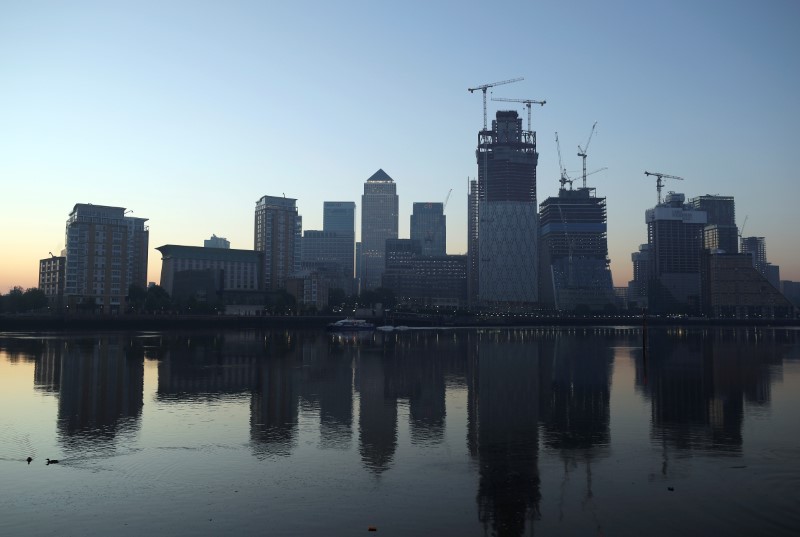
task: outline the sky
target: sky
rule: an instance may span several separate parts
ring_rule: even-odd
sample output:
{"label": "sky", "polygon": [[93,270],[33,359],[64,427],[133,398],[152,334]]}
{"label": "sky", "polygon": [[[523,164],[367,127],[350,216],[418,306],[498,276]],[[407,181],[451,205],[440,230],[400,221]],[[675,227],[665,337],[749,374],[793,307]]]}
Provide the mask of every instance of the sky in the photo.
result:
{"label": "sky", "polygon": [[[481,94],[467,88],[519,77],[525,80],[492,88],[490,96],[548,101],[532,111],[538,146],[538,200],[558,194],[559,167],[554,133],[558,131],[565,167],[576,175],[582,164],[577,152],[598,122],[588,150],[587,169],[609,168],[588,177],[588,186],[607,199],[609,256],[615,285],[626,285],[632,274],[631,255],[646,240],[645,210],[656,204],[655,178],[644,176],[645,169],[685,178],[665,181],[665,188],[693,196],[712,194],[735,196],[737,224],[747,219],[744,236],[765,236],[768,261],[780,266],[782,279],[800,280],[797,150],[800,146],[800,3],[795,1],[675,0],[658,2],[533,0],[515,2],[429,1],[269,1],[64,2],[0,1],[0,219],[0,292],[37,286],[39,260],[62,251],[67,217],[77,202],[124,207],[149,222],[150,238],[148,281],[160,282],[161,259],[155,248],[164,244],[199,245],[213,234],[228,238],[232,248],[253,249],[254,203],[265,194],[296,198],[304,229],[321,229],[323,201],[356,201],[359,218],[364,181],[381,167],[395,180],[400,201],[400,237],[408,237],[413,202],[447,201],[447,253],[466,253],[468,179],[477,177],[475,147],[483,119]],[[517,109],[526,122],[524,105],[487,101],[490,121],[498,109]]]}

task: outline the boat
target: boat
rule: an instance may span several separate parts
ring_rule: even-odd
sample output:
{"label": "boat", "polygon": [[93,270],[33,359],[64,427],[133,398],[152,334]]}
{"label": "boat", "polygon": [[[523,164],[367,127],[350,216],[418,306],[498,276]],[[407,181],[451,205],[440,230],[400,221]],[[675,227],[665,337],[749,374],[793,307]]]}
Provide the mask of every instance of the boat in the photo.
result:
{"label": "boat", "polygon": [[327,325],[327,330],[340,332],[347,331],[367,331],[375,329],[375,325],[364,320],[346,318]]}

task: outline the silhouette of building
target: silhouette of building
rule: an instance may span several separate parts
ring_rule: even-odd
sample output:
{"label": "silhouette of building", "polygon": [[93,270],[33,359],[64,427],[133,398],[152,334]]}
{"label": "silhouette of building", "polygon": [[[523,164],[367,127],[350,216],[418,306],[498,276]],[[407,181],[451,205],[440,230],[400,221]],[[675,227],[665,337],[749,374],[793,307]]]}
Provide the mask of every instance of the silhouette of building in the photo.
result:
{"label": "silhouette of building", "polygon": [[110,312],[121,311],[131,284],[146,288],[149,233],[145,223],[148,219],[125,216],[126,208],[88,204],[76,204],[66,223],[66,260],[64,293],[69,307],[81,306],[81,308]]}
{"label": "silhouette of building", "polygon": [[230,242],[226,238],[220,237],[215,236],[217,235],[211,235],[213,236],[209,239],[204,240],[204,247],[209,248],[213,248],[230,249]]}
{"label": "silhouette of building", "polygon": [[398,235],[398,221],[399,201],[396,191],[396,185],[391,177],[380,169],[365,182],[362,198],[361,247],[361,271],[360,279],[361,291],[375,289],[381,285],[381,280],[385,267],[385,251],[387,239],[396,239]]}
{"label": "silhouette of building", "polygon": [[304,270],[314,270],[324,267],[324,275],[330,279],[329,288],[341,288],[348,294],[352,294],[354,290],[355,236],[355,202],[324,202],[323,230],[306,230],[303,235],[301,259],[301,265]]}
{"label": "silhouette of building", "polygon": [[468,304],[470,308],[476,307],[478,301],[479,269],[478,235],[479,227],[479,193],[477,180],[469,180],[468,207],[468,250],[467,254],[468,260]]}
{"label": "silhouette of building", "polygon": [[65,285],[66,256],[56,256],[51,253],[51,257],[41,259],[39,263],[39,283],[38,287],[45,295],[48,299],[50,306],[59,310],[62,309]]}
{"label": "silhouette of building", "polygon": [[614,305],[615,301],[607,249],[606,199],[595,197],[593,188],[566,189],[562,184],[557,197],[550,197],[540,204],[540,257],[541,261],[540,280],[542,284],[540,290],[540,303],[562,311],[573,311],[577,309],[603,310]]}
{"label": "silhouette of building", "polygon": [[704,195],[690,199],[688,205],[696,210],[707,212],[707,223],[704,229],[704,249],[719,250],[733,254],[738,253],[738,229],[735,222],[735,205],[733,196]]}
{"label": "silhouette of building", "polygon": [[339,232],[355,234],[355,215],[356,207],[355,202],[349,201],[325,201],[323,204],[323,230],[330,232]]}
{"label": "silhouette of building", "polygon": [[703,232],[707,222],[707,214],[684,203],[685,198],[683,194],[670,192],[663,203],[646,211],[646,221],[648,228],[648,242],[652,255],[651,272],[648,290],[649,309],[658,313],[690,312],[699,310],[700,288],[700,256],[703,249]]}
{"label": "silhouette of building", "polygon": [[536,168],[538,160],[535,132],[522,130],[522,122],[516,111],[498,111],[491,130],[480,130],[476,155],[478,170],[478,301],[487,307],[506,309],[526,308],[538,301],[538,223],[536,189]]}
{"label": "silhouette of building", "polygon": [[707,315],[717,318],[792,318],[794,311],[791,302],[761,273],[753,266],[751,257],[747,254],[713,254],[706,251],[703,256],[702,286],[703,312]]}
{"label": "silhouette of building", "polygon": [[427,256],[446,256],[446,217],[443,212],[445,204],[430,202],[414,202],[413,207],[413,212],[410,218],[410,238],[419,242],[422,250],[421,254]]}
{"label": "silhouette of building", "polygon": [[162,255],[162,266],[160,284],[169,295],[176,299],[183,300],[193,298],[201,302],[215,302],[219,301],[235,303],[240,301],[231,298],[236,295],[244,295],[262,290],[261,279],[263,272],[263,253],[252,250],[174,245],[164,245],[156,248]]}
{"label": "silhouette of building", "polygon": [[388,239],[386,243],[386,268],[382,281],[383,287],[393,290],[400,304],[428,307],[436,306],[465,307],[467,300],[467,257],[462,255],[441,255],[435,256],[422,254],[423,248],[419,241],[412,239]]}
{"label": "silhouette of building", "polygon": [[285,288],[286,279],[300,268],[302,225],[302,217],[297,214],[296,199],[270,196],[264,196],[256,202],[255,215],[255,231],[254,250],[264,253],[262,284],[265,290],[271,291]]}
{"label": "silhouette of building", "polygon": [[652,271],[652,256],[649,244],[643,244],[639,246],[639,251],[631,254],[633,266],[633,280],[629,281],[628,288],[628,298],[629,308],[647,308],[648,287]]}

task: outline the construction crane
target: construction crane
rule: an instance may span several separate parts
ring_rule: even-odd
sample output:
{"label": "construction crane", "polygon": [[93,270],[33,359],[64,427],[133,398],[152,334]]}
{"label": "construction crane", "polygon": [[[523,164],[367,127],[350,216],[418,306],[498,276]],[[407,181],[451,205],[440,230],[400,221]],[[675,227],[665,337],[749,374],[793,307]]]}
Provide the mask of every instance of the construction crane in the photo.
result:
{"label": "construction crane", "polygon": [[481,90],[483,94],[483,130],[487,130],[487,115],[486,96],[486,92],[488,88],[511,83],[524,80],[521,76],[520,78],[516,78],[502,81],[485,84],[472,88],[468,88],[468,92],[472,93],[477,90]]}
{"label": "construction crane", "polygon": [[560,173],[560,180],[561,188],[564,189],[566,183],[570,183],[570,191],[572,187],[573,180],[568,177],[566,170],[563,165],[559,139],[557,131],[555,134],[555,141],[556,141]]}
{"label": "construction crane", "polygon": [[742,225],[740,229],[739,228],[738,236],[740,240],[740,242],[743,236],[744,229],[746,225],[749,215],[746,215],[746,216]]}
{"label": "construction crane", "polygon": [[685,180],[681,177],[679,177],[662,173],[645,171],[645,176],[653,176],[657,177],[656,188],[657,186],[657,195],[658,205],[662,204],[661,203],[661,192],[663,185],[663,180],[664,178],[680,180]]}
{"label": "construction crane", "polygon": [[586,188],[586,180],[587,174],[586,169],[586,162],[588,147],[590,143],[597,124],[597,122],[594,122],[588,138],[586,143],[582,149],[580,145],[578,147],[579,151],[577,155],[582,158],[583,170],[582,176],[583,180],[583,188]]}
{"label": "construction crane", "polygon": [[452,193],[453,189],[451,188],[448,193],[443,204],[443,212],[446,207]]}
{"label": "construction crane", "polygon": [[546,105],[546,100],[539,101],[535,100],[514,99],[506,98],[496,98],[492,97],[491,101],[515,102],[524,104],[527,108],[527,130],[531,132],[531,108],[532,104],[538,104],[543,107],[545,103]]}

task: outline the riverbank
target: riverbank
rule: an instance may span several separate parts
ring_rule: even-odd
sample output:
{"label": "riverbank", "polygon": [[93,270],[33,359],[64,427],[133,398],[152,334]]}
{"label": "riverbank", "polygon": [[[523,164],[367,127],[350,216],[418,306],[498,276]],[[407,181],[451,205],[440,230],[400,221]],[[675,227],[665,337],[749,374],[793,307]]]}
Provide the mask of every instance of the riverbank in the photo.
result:
{"label": "riverbank", "polygon": [[[343,316],[294,316],[174,315],[76,315],[60,316],[10,315],[0,317],[0,331],[38,330],[59,331],[82,330],[164,330],[290,328],[323,328]],[[644,322],[641,316],[564,317],[524,316],[504,316],[500,315],[465,317],[455,317],[432,315],[393,315],[387,318],[373,320],[377,325],[385,324],[397,326],[461,328],[543,326],[639,326]],[[676,325],[689,326],[732,326],[736,327],[765,326],[800,327],[800,320],[752,319],[719,319],[659,317],[647,316],[647,325],[660,326]]]}

